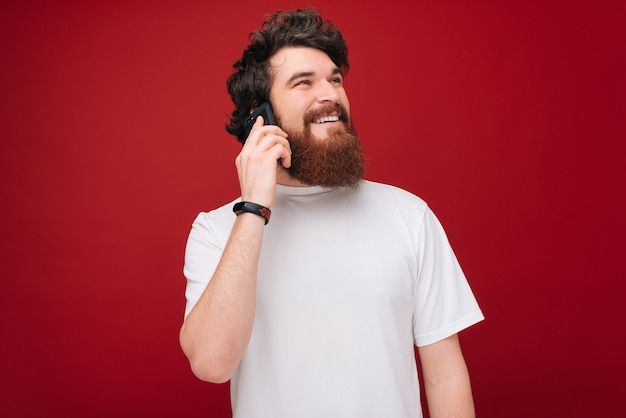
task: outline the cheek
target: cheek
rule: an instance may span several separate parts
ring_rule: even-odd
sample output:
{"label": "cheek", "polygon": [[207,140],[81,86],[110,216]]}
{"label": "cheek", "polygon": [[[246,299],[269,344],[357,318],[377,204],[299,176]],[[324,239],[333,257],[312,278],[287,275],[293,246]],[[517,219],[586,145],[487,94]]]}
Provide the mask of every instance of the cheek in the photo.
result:
{"label": "cheek", "polygon": [[291,130],[295,129],[300,130],[303,128],[304,124],[303,117],[304,111],[295,106],[295,104],[286,103],[280,107],[275,109],[275,115],[281,126],[285,130]]}
{"label": "cheek", "polygon": [[346,111],[350,114],[350,103],[345,91],[342,94],[342,98],[341,103],[344,107]]}

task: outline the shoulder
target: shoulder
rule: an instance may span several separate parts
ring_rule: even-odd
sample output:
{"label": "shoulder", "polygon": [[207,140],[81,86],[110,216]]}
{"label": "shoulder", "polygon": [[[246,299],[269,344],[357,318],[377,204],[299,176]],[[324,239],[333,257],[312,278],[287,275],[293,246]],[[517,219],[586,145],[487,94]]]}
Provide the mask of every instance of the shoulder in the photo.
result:
{"label": "shoulder", "polygon": [[422,213],[428,210],[428,204],[421,198],[415,194],[399,187],[378,182],[368,181],[364,181],[362,188],[364,193],[380,202],[385,202],[388,204],[396,206],[400,209],[407,209],[412,212],[417,211]]}
{"label": "shoulder", "polygon": [[215,236],[219,241],[226,240],[229,235],[236,217],[232,209],[234,204],[241,200],[238,198],[230,202],[212,210],[198,213],[192,225],[192,234],[195,233],[204,236]]}
{"label": "shoulder", "polygon": [[221,222],[233,219],[234,214],[232,210],[234,204],[242,199],[237,198],[221,206],[208,211],[203,211],[198,214],[196,218],[195,222]]}

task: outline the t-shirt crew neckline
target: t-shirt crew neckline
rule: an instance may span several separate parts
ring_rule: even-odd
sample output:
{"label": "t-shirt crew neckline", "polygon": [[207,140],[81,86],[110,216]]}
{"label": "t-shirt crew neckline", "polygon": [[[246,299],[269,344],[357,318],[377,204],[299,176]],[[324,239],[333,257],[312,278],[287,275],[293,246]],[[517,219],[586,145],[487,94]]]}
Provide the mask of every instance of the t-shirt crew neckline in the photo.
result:
{"label": "t-shirt crew neckline", "polygon": [[277,184],[277,195],[284,196],[301,196],[318,194],[327,193],[335,189],[321,186],[289,186],[285,185]]}

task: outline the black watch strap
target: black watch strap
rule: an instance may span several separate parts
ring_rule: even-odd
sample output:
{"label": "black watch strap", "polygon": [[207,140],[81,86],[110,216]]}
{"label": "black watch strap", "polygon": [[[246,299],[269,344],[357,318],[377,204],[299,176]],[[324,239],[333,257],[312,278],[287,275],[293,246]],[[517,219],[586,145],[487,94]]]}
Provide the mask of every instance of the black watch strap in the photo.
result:
{"label": "black watch strap", "polygon": [[269,208],[250,202],[242,201],[235,204],[233,208],[233,212],[237,215],[239,215],[246,212],[255,214],[265,219],[265,225],[267,225],[271,216],[271,211]]}

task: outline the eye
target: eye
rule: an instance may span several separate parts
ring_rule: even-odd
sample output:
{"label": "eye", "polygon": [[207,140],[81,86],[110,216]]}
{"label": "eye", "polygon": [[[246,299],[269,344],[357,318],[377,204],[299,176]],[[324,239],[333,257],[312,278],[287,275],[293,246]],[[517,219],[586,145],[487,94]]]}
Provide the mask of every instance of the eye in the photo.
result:
{"label": "eye", "polygon": [[330,82],[334,84],[338,84],[341,85],[343,81],[344,80],[340,77],[335,77],[330,80]]}
{"label": "eye", "polygon": [[311,85],[311,84],[310,80],[306,79],[304,79],[295,83],[295,86],[306,86]]}

